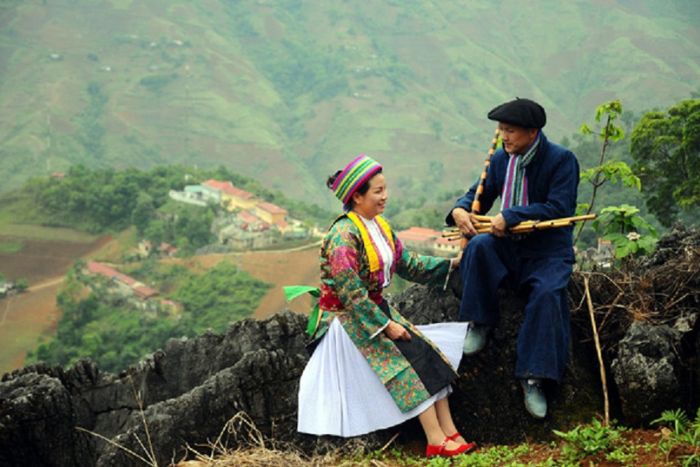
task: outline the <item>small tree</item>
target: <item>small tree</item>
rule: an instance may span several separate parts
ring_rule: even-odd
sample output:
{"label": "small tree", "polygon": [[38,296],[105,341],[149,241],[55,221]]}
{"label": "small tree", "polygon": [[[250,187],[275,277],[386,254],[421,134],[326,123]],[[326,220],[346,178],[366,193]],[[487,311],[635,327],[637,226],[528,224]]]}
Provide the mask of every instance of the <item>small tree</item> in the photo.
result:
{"label": "small tree", "polygon": [[[586,123],[582,123],[581,132],[585,135],[594,135],[602,141],[598,166],[581,171],[581,180],[589,182],[592,186],[591,202],[578,204],[577,211],[581,213],[590,214],[594,208],[598,191],[605,183],[617,184],[636,189],[641,191],[641,181],[624,161],[614,160],[606,161],[606,153],[610,143],[619,141],[624,138],[624,130],[615,123],[622,115],[622,104],[618,99],[600,105],[596,110],[595,120],[599,125],[603,119],[605,123],[595,132]],[[604,218],[597,221],[594,225],[596,231],[612,241],[616,251],[616,257],[621,258],[635,252],[651,252],[657,238],[657,232],[638,214],[639,210],[633,206],[622,205],[604,208],[601,214]],[[619,222],[623,222],[625,234],[635,232],[640,235],[636,230],[631,230],[639,226],[644,226],[645,230],[644,235],[651,237],[648,242],[645,236],[643,247],[636,243],[632,246],[625,243],[616,236],[619,232]],[[574,241],[577,242],[584,227],[582,222]],[[637,238],[634,234],[630,238]]]}

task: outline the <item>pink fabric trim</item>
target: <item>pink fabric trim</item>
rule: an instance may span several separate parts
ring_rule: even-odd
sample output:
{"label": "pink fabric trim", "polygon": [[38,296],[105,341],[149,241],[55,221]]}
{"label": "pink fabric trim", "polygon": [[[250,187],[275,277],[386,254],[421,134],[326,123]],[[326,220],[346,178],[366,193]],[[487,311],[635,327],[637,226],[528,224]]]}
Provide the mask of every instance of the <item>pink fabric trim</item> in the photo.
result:
{"label": "pink fabric trim", "polygon": [[508,165],[506,178],[505,183],[505,192],[504,201],[503,205],[504,209],[510,207],[511,203],[512,190],[512,182],[517,156],[511,156]]}

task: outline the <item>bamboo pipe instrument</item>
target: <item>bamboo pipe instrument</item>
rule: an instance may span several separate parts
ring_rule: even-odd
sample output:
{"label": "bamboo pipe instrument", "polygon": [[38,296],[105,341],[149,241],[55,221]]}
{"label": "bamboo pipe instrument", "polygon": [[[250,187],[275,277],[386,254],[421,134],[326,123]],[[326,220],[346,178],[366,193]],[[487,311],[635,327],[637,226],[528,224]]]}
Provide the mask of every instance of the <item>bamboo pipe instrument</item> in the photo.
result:
{"label": "bamboo pipe instrument", "polygon": [[492,157],[496,150],[498,144],[499,134],[499,130],[497,127],[494,133],[493,138],[484,163],[484,167],[480,177],[479,184],[476,189],[474,199],[471,206],[471,213],[477,214],[481,212],[481,206],[480,197],[484,190],[484,184],[487,177],[488,171]]}
{"label": "bamboo pipe instrument", "polygon": [[[536,230],[542,230],[552,228],[568,227],[575,222],[590,220],[597,218],[595,214],[588,214],[586,215],[577,216],[541,221],[525,221],[517,224],[508,230],[509,233],[517,234],[530,232]],[[455,240],[463,236],[459,229],[454,227],[443,230],[442,237],[447,238],[451,240]],[[491,229],[490,221],[481,221],[473,224],[478,233],[489,233]]]}
{"label": "bamboo pipe instrument", "polygon": [[[484,184],[488,174],[488,170],[491,162],[491,159],[496,150],[498,143],[500,133],[498,127],[494,130],[494,134],[485,160],[483,170],[480,176],[478,185],[475,192],[474,198],[471,205],[471,212],[476,219],[479,220],[490,221],[489,217],[478,214],[481,212],[481,206],[480,197],[484,190]],[[462,249],[466,248],[467,242],[467,238],[462,236],[460,245]]]}

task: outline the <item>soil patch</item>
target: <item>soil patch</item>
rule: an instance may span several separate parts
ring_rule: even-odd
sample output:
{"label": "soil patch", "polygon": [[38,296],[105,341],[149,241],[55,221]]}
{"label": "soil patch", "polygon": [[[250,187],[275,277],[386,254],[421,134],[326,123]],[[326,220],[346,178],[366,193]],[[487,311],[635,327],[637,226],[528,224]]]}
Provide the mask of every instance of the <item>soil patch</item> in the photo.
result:
{"label": "soil patch", "polygon": [[41,337],[53,333],[61,313],[56,304],[56,294],[62,281],[51,280],[46,282],[47,286],[40,286],[34,290],[0,300],[0,339],[2,350],[0,354],[0,374],[23,367],[27,351],[34,348]]}
{"label": "soil patch", "polygon": [[26,292],[0,299],[0,374],[22,367],[28,351],[34,349],[41,338],[52,334],[60,317],[60,312],[56,304],[56,295],[67,271],[75,260],[88,254],[108,241],[108,237],[84,243],[45,240],[0,236],[0,241],[22,241],[23,247],[20,251],[10,254],[0,254],[0,271],[8,280],[27,279],[30,287]]}
{"label": "soil patch", "polygon": [[22,242],[23,248],[15,253],[0,253],[0,273],[10,280],[15,280],[21,278],[27,279],[30,285],[64,274],[76,259],[80,258],[100,245],[104,243],[103,239],[85,243],[50,240],[28,239],[16,237],[0,236],[0,242],[9,244],[13,242]]}
{"label": "soil patch", "polygon": [[200,272],[212,267],[221,261],[228,261],[257,278],[271,284],[271,288],[263,298],[251,317],[258,319],[264,319],[286,309],[305,314],[309,312],[311,302],[309,297],[301,297],[288,305],[284,297],[282,287],[286,285],[317,285],[319,280],[318,247],[310,247],[309,249],[293,251],[259,251],[225,254],[214,254],[198,256],[184,260],[166,260],[166,262],[173,262],[182,264],[195,271]]}

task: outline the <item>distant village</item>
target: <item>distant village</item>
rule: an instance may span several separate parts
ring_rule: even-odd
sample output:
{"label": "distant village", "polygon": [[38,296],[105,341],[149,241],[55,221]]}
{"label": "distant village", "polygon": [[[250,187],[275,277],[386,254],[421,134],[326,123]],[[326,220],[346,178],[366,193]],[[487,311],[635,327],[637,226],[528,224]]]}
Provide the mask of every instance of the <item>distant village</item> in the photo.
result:
{"label": "distant village", "polygon": [[[170,190],[169,197],[173,200],[195,206],[206,207],[213,205],[221,208],[211,227],[212,232],[217,236],[217,244],[205,247],[209,251],[222,251],[259,249],[283,242],[306,239],[318,233],[304,226],[301,221],[289,218],[287,210],[272,203],[257,199],[253,194],[236,187],[229,181],[221,181],[211,179],[197,185],[188,185],[181,191]],[[159,291],[120,271],[108,264],[90,260],[85,266],[82,271],[85,284],[106,299],[125,302],[137,309],[147,312],[177,316],[182,310],[182,304],[161,297]],[[174,257],[178,251],[176,247],[166,242],[155,244],[146,239],[139,241],[136,256],[141,259],[155,256],[164,257]]]}
{"label": "distant village", "polygon": [[213,222],[212,231],[216,236],[219,245],[231,250],[247,250],[264,248],[274,244],[286,241],[301,240],[311,237],[313,233],[298,220],[289,218],[287,210],[272,203],[258,199],[251,193],[236,187],[229,181],[222,181],[210,179],[200,184],[186,186],[183,191],[170,190],[169,195],[175,201],[197,206],[205,207],[213,204],[222,208],[222,214]]}

